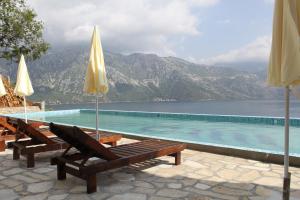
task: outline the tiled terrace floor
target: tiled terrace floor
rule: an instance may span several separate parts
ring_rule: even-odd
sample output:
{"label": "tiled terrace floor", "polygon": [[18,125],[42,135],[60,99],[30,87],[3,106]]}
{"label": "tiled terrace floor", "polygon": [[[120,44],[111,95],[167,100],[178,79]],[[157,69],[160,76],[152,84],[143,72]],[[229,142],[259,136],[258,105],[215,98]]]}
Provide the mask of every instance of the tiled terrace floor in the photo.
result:
{"label": "tiled terrace floor", "polygon": [[[281,175],[283,170],[282,166],[273,164],[263,163],[256,161],[212,154],[189,150],[184,151],[182,157],[183,161],[181,166],[173,166],[174,158],[165,157],[138,165],[98,174],[98,192],[93,194],[88,195],[85,193],[86,189],[85,182],[68,174],[66,181],[58,181],[56,178],[56,166],[49,166],[49,157],[52,154],[42,154],[37,157],[36,167],[32,169],[26,169],[24,158],[19,161],[12,161],[12,151],[8,150],[0,155],[0,199],[6,200],[19,199],[25,200],[26,199],[40,200],[47,199],[51,200],[74,199],[104,199],[115,200],[119,199],[140,200],[147,200],[190,199],[198,200],[221,199],[231,200],[232,199],[248,199],[255,200],[268,199],[272,200],[281,199],[281,188],[282,182]],[[300,168],[291,168],[292,176],[291,191],[292,199],[300,199]],[[129,140],[123,139],[122,142],[128,142]]]}

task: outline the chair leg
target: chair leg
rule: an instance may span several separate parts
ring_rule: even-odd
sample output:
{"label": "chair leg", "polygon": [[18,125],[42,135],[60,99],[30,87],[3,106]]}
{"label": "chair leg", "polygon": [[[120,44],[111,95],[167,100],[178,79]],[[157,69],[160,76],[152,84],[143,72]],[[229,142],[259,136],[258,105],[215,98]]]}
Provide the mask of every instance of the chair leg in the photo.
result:
{"label": "chair leg", "polygon": [[117,142],[115,141],[113,142],[111,142],[111,146],[113,146],[113,147],[117,146]]}
{"label": "chair leg", "polygon": [[27,168],[33,168],[35,164],[34,154],[33,153],[29,153],[28,155],[27,153]]}
{"label": "chair leg", "polygon": [[174,157],[175,155],[175,165],[180,165],[181,163],[181,152],[176,152],[178,153],[175,153]]}
{"label": "chair leg", "polygon": [[20,158],[20,154],[18,148],[15,146],[13,146],[13,160],[19,160]]}
{"label": "chair leg", "polygon": [[94,174],[95,175],[88,176],[86,180],[87,186],[87,192],[88,194],[93,193],[97,191],[97,184],[96,175]]}
{"label": "chair leg", "polygon": [[57,179],[60,180],[65,180],[66,178],[66,167],[65,163],[62,163],[58,162],[57,165]]}

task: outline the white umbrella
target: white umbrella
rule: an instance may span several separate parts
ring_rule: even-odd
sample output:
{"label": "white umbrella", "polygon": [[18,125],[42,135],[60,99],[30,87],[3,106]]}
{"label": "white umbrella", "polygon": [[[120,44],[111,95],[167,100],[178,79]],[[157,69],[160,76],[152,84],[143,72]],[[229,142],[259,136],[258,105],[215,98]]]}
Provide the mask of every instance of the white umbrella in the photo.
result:
{"label": "white umbrella", "polygon": [[3,96],[7,94],[3,83],[2,76],[0,76],[0,96]]}
{"label": "white umbrella", "polygon": [[285,109],[286,111],[285,116],[284,159],[284,172],[283,195],[283,199],[289,199],[290,177],[291,176],[288,169],[289,165],[289,100],[290,86],[294,86],[300,84],[300,42],[300,4],[300,0],[276,0],[275,4],[273,24],[273,31],[272,46],[269,65],[268,76],[268,83],[273,86],[281,87],[285,87],[285,96],[286,100]]}
{"label": "white umbrella", "polygon": [[20,96],[23,96],[24,100],[24,104],[25,120],[27,124],[27,120],[26,101],[26,96],[29,96],[33,94],[34,93],[28,72],[24,57],[22,54],[21,57],[18,68],[17,76],[17,80],[16,85],[14,89],[14,93]]}
{"label": "white umbrella", "polygon": [[89,62],[86,73],[85,81],[84,86],[84,92],[88,93],[93,94],[96,96],[96,127],[97,139],[99,142],[100,136],[99,138],[98,127],[98,98],[99,94],[106,94],[108,91],[108,79],[107,81],[105,66],[103,53],[101,44],[100,35],[99,35],[97,27],[95,25],[92,37]]}

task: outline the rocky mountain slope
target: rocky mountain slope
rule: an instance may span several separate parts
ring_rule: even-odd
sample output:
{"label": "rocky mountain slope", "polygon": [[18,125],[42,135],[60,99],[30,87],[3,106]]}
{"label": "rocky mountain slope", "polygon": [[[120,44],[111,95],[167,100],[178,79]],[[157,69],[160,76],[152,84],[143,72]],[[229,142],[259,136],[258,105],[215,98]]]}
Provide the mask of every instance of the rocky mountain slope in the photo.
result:
{"label": "rocky mountain slope", "polygon": [[[232,68],[228,68],[198,65],[175,57],[161,57],[151,54],[139,54],[123,55],[109,52],[105,52],[105,59],[110,87],[110,91],[105,98],[106,101],[195,101],[213,99],[257,99],[274,98],[278,95],[278,91],[268,88],[265,83],[264,76],[260,73],[242,71]],[[45,100],[49,103],[71,103],[90,102],[94,99],[90,96],[83,94],[82,90],[89,52],[88,48],[80,46],[69,46],[52,48],[49,52],[40,59],[31,63],[27,63],[35,91],[33,99],[38,100]],[[7,62],[0,61],[0,73],[8,75],[14,80],[17,66]]]}

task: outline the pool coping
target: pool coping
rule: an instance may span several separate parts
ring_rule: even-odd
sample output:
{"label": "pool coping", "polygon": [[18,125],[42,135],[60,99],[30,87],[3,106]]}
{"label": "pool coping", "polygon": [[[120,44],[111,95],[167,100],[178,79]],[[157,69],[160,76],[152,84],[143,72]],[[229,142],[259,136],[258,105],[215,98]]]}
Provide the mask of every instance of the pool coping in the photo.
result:
{"label": "pool coping", "polygon": [[[235,148],[220,146],[211,145],[187,142],[181,142],[187,144],[187,149],[195,150],[210,153],[222,155],[247,159],[259,161],[267,163],[270,163],[283,165],[284,163],[284,155],[280,154],[272,153],[257,151],[246,149]],[[296,167],[300,167],[300,157],[299,157],[291,155],[289,157],[289,165],[292,166]],[[140,140],[143,139],[150,139],[147,137],[131,135],[126,135],[126,137],[124,138]],[[163,140],[169,141],[173,141],[175,140],[160,139]]]}
{"label": "pool coping", "polygon": [[[230,122],[234,123],[255,124],[259,124],[277,126],[284,126],[284,117],[260,116],[228,115],[206,114],[184,113],[158,112],[135,111],[113,110],[100,110],[98,111],[110,115],[110,114],[119,115],[133,116],[150,117],[159,117],[171,119],[190,120],[206,120],[216,122]],[[48,116],[60,114],[64,114],[80,112],[95,112],[95,109],[71,109],[67,110],[46,111]],[[300,118],[290,118],[290,127],[300,127]],[[32,116],[39,115],[45,113],[45,111],[40,112],[33,112],[27,114]],[[7,116],[15,116],[22,117],[20,112],[19,114],[10,114]]]}

